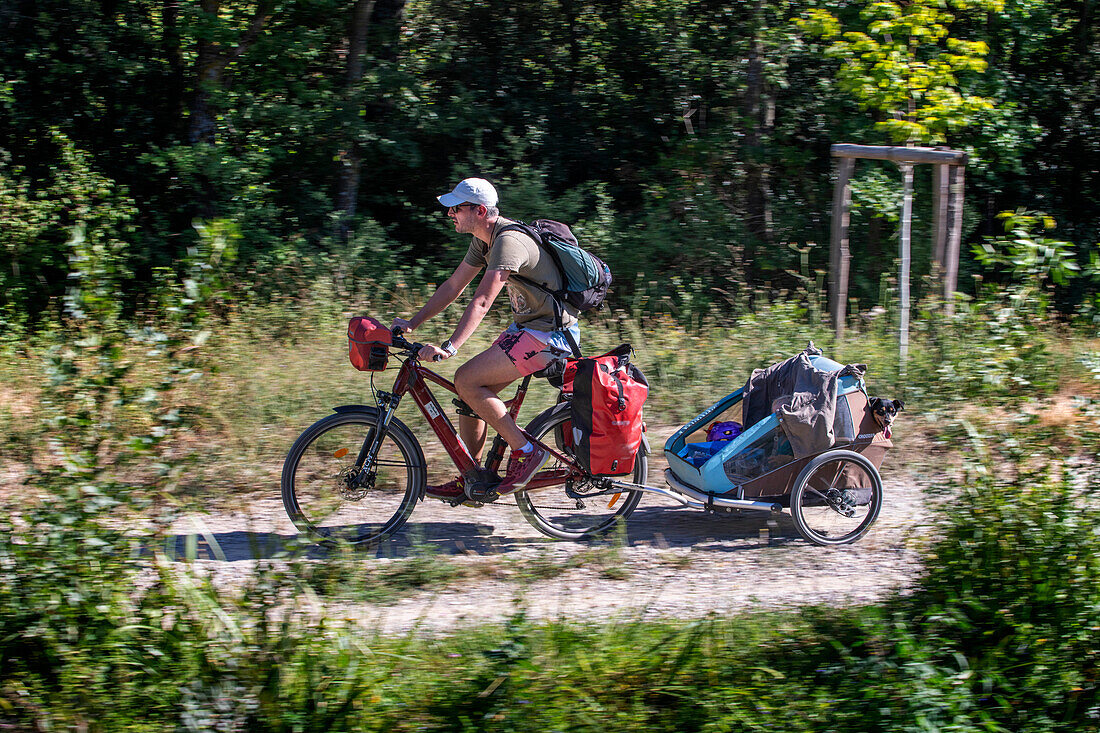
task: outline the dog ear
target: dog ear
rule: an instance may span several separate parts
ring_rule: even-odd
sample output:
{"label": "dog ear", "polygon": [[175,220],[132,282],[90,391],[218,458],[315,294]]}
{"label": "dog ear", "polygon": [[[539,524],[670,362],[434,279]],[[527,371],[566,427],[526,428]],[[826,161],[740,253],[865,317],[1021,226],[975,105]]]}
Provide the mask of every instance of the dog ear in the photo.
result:
{"label": "dog ear", "polygon": [[892,401],[896,411],[902,411],[904,407],[904,401],[896,399]]}

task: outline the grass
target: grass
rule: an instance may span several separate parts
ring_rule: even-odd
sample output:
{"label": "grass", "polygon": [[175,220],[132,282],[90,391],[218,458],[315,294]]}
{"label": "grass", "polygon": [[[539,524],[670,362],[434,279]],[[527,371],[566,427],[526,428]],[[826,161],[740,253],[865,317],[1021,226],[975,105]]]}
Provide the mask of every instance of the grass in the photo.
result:
{"label": "grass", "polygon": [[[365,378],[345,365],[342,312],[323,300],[318,305],[241,309],[205,345],[184,355],[202,379],[176,381],[148,403],[99,401],[104,411],[66,427],[16,411],[60,394],[35,372],[40,346],[0,365],[1,384],[20,432],[6,433],[5,460],[35,460],[34,503],[9,488],[0,517],[0,730],[501,731],[595,730],[744,731],[929,730],[1100,731],[1100,513],[1095,456],[1100,449],[1100,397],[1095,340],[1005,309],[1003,301],[975,302],[951,319],[932,311],[919,320],[906,382],[899,381],[889,328],[880,320],[838,345],[792,301],[764,305],[732,324],[713,317],[691,333],[667,318],[642,322],[620,313],[605,314],[586,329],[592,350],[630,340],[653,384],[649,414],[681,420],[739,386],[752,369],[790,355],[812,337],[841,361],[867,361],[873,393],[902,394],[910,400],[904,419],[926,414],[927,442],[960,465],[957,476],[943,478],[943,533],[923,551],[926,572],[907,593],[877,605],[659,622],[624,616],[606,623],[532,622],[520,608],[507,623],[466,626],[446,635],[385,635],[324,611],[324,601],[352,597],[391,602],[424,587],[461,586],[467,570],[425,550],[376,564],[343,547],[316,563],[290,556],[262,562],[243,588],[227,590],[152,553],[164,538],[134,519],[156,515],[167,492],[178,502],[234,504],[236,489],[274,486],[283,452],[298,431],[334,404],[364,401]],[[135,363],[118,392],[133,392],[157,379],[158,359],[131,345],[118,358]],[[612,581],[626,571],[613,541],[582,552],[584,565]],[[181,415],[161,442],[121,464],[127,436],[155,430],[165,415]],[[524,564],[514,583],[536,583],[573,569],[543,556]],[[91,359],[71,395],[89,395],[102,372]],[[97,453],[80,453],[80,442],[91,434]],[[483,328],[477,345],[487,345],[493,329]],[[690,558],[668,560],[690,572]],[[439,341],[444,327],[420,335]]]}
{"label": "grass", "polygon": [[[119,586],[146,561],[105,549],[120,540],[89,523],[97,508],[86,502],[70,520],[42,511],[36,527],[56,527],[52,546],[0,543],[4,635],[0,636],[0,722],[10,727],[81,727],[89,730],[168,729],[408,731],[510,730],[742,731],[932,730],[1095,731],[1100,703],[1100,630],[1094,613],[1100,601],[1097,475],[1080,485],[1059,472],[993,471],[987,457],[976,454],[956,492],[967,498],[948,513],[944,536],[927,551],[934,563],[910,594],[876,606],[845,608],[808,607],[792,611],[656,622],[626,615],[603,623],[529,621],[521,605],[507,623],[466,626],[442,637],[416,632],[391,637],[305,610],[311,580],[264,565],[242,594],[224,594],[208,584],[166,574],[143,594],[118,594]],[[42,575],[11,575],[12,561],[39,568]],[[82,536],[102,540],[80,553],[67,539]],[[80,589],[57,597],[57,587]]]}
{"label": "grass", "polygon": [[472,571],[424,545],[417,545],[404,557],[363,562],[363,553],[353,546],[344,544],[328,550],[324,558],[301,559],[293,565],[297,577],[316,594],[335,606],[344,603],[392,604],[418,591],[428,588],[438,590],[457,584],[470,577]]}
{"label": "grass", "polygon": [[[930,424],[942,424],[1028,403],[1048,422],[1054,414],[1046,400],[1062,405],[1071,395],[1096,396],[1099,341],[1009,313],[998,299],[965,304],[949,319],[932,304],[917,310],[924,318],[915,318],[906,380],[900,380],[895,335],[888,314],[849,330],[845,341],[837,344],[823,321],[813,322],[797,298],[762,304],[736,319],[713,314],[690,331],[668,316],[642,321],[622,311],[598,312],[585,318],[583,342],[587,353],[599,352],[629,341],[652,386],[646,416],[658,425],[678,425],[744,383],[752,371],[799,352],[811,339],[837,361],[867,363],[870,392],[907,399],[906,421],[926,417]],[[372,313],[383,320],[410,313],[412,297],[350,309],[320,292],[314,301],[238,307],[192,355],[199,368],[168,397],[186,424],[172,433],[174,461],[185,455],[190,462],[174,490],[180,496],[224,501],[260,486],[273,486],[284,454],[299,432],[339,404],[373,404],[371,375],[354,371],[347,362],[344,332],[348,312]],[[50,461],[41,409],[44,343],[36,343],[0,364],[0,390],[7,419],[0,422],[0,458],[27,464],[30,456]],[[429,483],[453,479],[453,470],[411,403],[399,415],[417,433],[431,460]],[[136,387],[154,382],[158,362],[145,357],[146,346],[134,345],[125,358],[135,369],[128,377]],[[556,393],[541,380],[534,381],[521,420],[529,419],[554,402]],[[495,312],[462,350],[470,354],[487,347],[506,322]],[[449,335],[459,309],[453,308],[415,334],[418,339],[439,342]],[[140,422],[149,413],[135,408],[115,415],[117,421]],[[1075,411],[1055,408],[1068,418],[1050,429],[1072,433]],[[374,388],[389,389],[395,372],[391,370],[373,376]],[[441,364],[439,372],[451,377],[460,359]],[[438,390],[441,404],[450,410],[450,396]]]}

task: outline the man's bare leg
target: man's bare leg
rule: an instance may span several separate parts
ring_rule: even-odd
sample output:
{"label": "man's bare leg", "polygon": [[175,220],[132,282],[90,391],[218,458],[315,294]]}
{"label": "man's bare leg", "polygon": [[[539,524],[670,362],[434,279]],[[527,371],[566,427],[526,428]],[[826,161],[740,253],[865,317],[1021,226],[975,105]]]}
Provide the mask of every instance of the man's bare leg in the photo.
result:
{"label": "man's bare leg", "polygon": [[[482,456],[487,434],[487,425],[484,420],[459,414],[459,434],[476,462],[480,465],[482,461]],[[488,387],[494,394],[498,395],[511,383],[504,383]]]}
{"label": "man's bare leg", "polygon": [[455,376],[455,384],[460,397],[468,405],[501,435],[513,450],[518,450],[528,442],[525,435],[508,413],[503,401],[499,398],[494,388],[499,391],[521,377],[519,370],[499,347],[493,346],[469,360],[459,368]]}

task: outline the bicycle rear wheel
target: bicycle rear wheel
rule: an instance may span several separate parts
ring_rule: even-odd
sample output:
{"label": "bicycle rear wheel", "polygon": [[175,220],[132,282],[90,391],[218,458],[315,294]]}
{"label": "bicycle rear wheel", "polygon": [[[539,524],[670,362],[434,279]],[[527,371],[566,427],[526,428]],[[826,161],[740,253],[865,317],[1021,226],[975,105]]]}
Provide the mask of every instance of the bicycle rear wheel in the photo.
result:
{"label": "bicycle rear wheel", "polygon": [[[377,454],[358,467],[356,462],[365,441],[376,433],[379,417],[377,410],[369,408],[361,411],[337,413],[320,420],[305,431],[292,446],[284,464],[281,483],[283,503],[289,517],[300,531],[322,541],[337,539],[368,547],[377,544],[397,531],[408,519],[426,483],[426,467],[421,448],[410,430],[397,419],[392,419]],[[369,466],[364,476],[362,465]]]}
{"label": "bicycle rear wheel", "polygon": [[[634,511],[643,496],[641,491],[633,491],[587,496],[583,494],[597,490],[590,482],[581,482],[572,487],[575,496],[568,495],[566,484],[515,493],[516,503],[521,513],[528,522],[542,533],[557,539],[584,540],[608,533]],[[540,414],[527,426],[527,432],[549,446],[555,447],[559,452],[568,453],[565,443],[563,430],[571,430],[569,404],[563,403]],[[647,457],[641,449],[636,458],[632,482],[645,484],[648,473]],[[558,470],[565,472],[566,466],[552,456],[539,473]]]}

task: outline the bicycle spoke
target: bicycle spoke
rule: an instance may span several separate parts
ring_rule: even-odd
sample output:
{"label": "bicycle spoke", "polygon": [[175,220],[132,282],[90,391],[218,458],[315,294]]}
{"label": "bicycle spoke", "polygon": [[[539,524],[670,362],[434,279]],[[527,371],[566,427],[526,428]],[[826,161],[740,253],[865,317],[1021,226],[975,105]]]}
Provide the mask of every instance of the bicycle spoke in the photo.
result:
{"label": "bicycle spoke", "polygon": [[873,466],[866,458],[848,451],[838,451],[834,454],[823,454],[806,466],[791,497],[791,513],[800,532],[808,539],[819,544],[838,544],[858,539],[876,518],[881,504],[881,483]]}
{"label": "bicycle spoke", "polygon": [[[563,443],[563,436],[570,435],[568,411],[561,411],[539,423],[537,418],[528,429],[537,438],[556,449],[543,470],[536,474],[525,491],[516,494],[517,504],[527,520],[544,534],[561,539],[584,539],[605,533],[634,510],[641,498],[641,493],[636,491],[618,492],[611,491],[573,466],[567,457],[569,451]],[[643,455],[637,460],[633,481],[644,484],[646,476],[646,463]],[[610,498],[621,494],[620,500],[616,501]]]}

